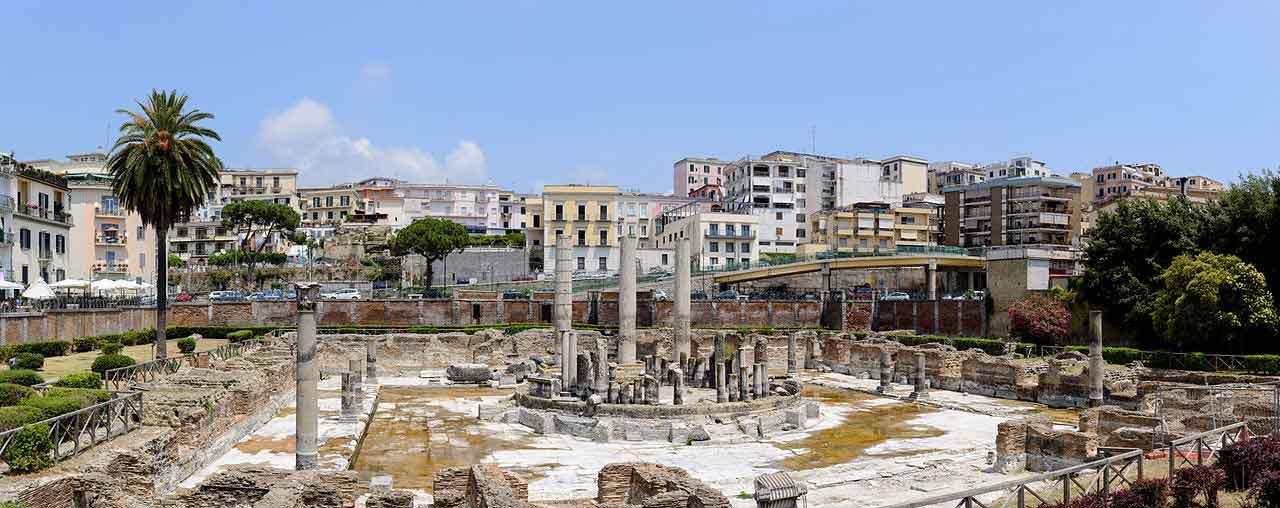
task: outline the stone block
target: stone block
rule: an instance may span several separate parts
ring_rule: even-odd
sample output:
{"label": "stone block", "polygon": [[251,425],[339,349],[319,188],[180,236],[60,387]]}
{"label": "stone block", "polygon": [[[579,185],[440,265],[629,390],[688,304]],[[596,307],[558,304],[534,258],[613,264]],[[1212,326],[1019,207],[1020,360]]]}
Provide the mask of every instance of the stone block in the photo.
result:
{"label": "stone block", "polygon": [[446,375],[449,380],[456,383],[485,383],[491,380],[492,373],[490,367],[485,364],[450,364],[446,370]]}

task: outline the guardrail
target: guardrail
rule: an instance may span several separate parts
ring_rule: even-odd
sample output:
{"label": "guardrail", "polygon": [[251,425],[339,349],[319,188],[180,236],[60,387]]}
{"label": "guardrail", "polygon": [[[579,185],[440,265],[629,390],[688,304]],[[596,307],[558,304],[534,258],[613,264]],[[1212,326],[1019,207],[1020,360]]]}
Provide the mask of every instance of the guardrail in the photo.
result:
{"label": "guardrail", "polygon": [[[143,403],[143,394],[139,392],[130,392],[101,403],[39,422],[48,425],[50,438],[54,444],[52,455],[53,461],[58,462],[67,459],[113,437],[125,434],[142,425]],[[0,457],[12,445],[18,433],[22,431],[20,427],[0,433]]]}
{"label": "guardrail", "polygon": [[152,382],[163,376],[174,374],[184,365],[197,366],[201,357],[207,357],[211,359],[224,360],[243,354],[262,345],[265,341],[257,339],[250,339],[241,342],[225,344],[214,349],[158,359],[130,366],[107,370],[103,374],[104,385],[111,390],[124,390],[130,382]]}
{"label": "guardrail", "polygon": [[[1246,360],[1248,355],[1191,353],[1184,353],[1160,351],[1136,350],[1139,360],[1146,364],[1152,364],[1157,357],[1170,368],[1211,372],[1226,371],[1243,371],[1247,370]],[[1070,346],[1057,346],[1041,345],[1036,347],[1036,352],[1040,357],[1053,356],[1069,350]]]}

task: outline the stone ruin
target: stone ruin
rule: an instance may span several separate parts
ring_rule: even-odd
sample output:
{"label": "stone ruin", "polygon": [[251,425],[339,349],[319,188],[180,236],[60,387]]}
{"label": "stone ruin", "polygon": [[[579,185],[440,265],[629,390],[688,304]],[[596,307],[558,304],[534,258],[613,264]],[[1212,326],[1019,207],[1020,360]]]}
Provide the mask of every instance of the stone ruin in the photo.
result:
{"label": "stone ruin", "polygon": [[[729,499],[679,468],[643,462],[609,463],[598,472],[597,496],[591,499],[557,500],[545,504],[563,508],[730,508]],[[515,474],[491,465],[476,465],[469,467],[450,468],[437,472],[433,480],[434,508],[534,508],[542,503],[529,503],[527,482]]]}

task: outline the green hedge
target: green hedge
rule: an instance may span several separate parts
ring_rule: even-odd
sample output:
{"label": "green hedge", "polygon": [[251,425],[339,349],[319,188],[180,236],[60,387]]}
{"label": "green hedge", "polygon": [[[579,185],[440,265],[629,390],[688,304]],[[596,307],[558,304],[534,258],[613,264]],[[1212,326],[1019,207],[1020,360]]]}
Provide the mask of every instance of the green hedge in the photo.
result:
{"label": "green hedge", "polygon": [[54,387],[97,389],[102,388],[103,384],[102,380],[98,374],[86,371],[69,374],[64,376],[54,383]]}
{"label": "green hedge", "polygon": [[178,348],[181,353],[186,354],[192,353],[196,350],[197,344],[196,339],[189,337],[178,339],[177,344]]}
{"label": "green hedge", "polygon": [[72,342],[74,352],[87,352],[95,350],[100,347],[101,341],[100,336],[87,336],[75,338]]}
{"label": "green hedge", "polygon": [[50,387],[45,390],[44,396],[49,397],[61,397],[79,399],[82,403],[82,407],[86,407],[111,400],[111,394],[107,390],[97,389],[74,388],[58,387]]}
{"label": "green hedge", "polygon": [[12,406],[0,407],[0,432],[11,430],[32,423],[36,423],[45,419],[43,411],[37,408],[16,405]]}
{"label": "green hedge", "polygon": [[101,349],[101,354],[106,355],[113,355],[120,354],[123,348],[122,344],[118,342],[107,342],[102,344]]}
{"label": "green hedge", "polygon": [[231,332],[225,334],[225,338],[232,343],[239,343],[251,339],[254,334],[253,330],[239,330]]}
{"label": "green hedge", "polygon": [[53,464],[51,454],[54,444],[49,435],[49,427],[44,424],[28,424],[15,436],[11,444],[0,457],[4,462],[8,464],[11,471],[22,473],[38,471],[48,467]]}
{"label": "green hedge", "polygon": [[38,353],[18,353],[15,359],[14,366],[15,369],[30,370],[41,370],[44,365],[44,356]]}
{"label": "green hedge", "polygon": [[105,371],[113,369],[132,366],[136,364],[135,360],[129,356],[118,354],[106,354],[96,357],[91,366],[92,371],[100,375],[104,375]]}
{"label": "green hedge", "polygon": [[31,370],[2,370],[0,373],[0,383],[11,383],[26,386],[31,386],[45,382],[43,377]]}
{"label": "green hedge", "polygon": [[48,340],[50,341],[28,342],[24,343],[12,344],[12,354],[31,353],[41,354],[45,358],[64,356],[71,350],[72,343],[68,341],[56,340]]}
{"label": "green hedge", "polygon": [[79,410],[86,406],[85,402],[82,398],[62,396],[43,395],[26,399],[21,402],[20,405],[40,409],[43,413],[45,419],[52,418]]}
{"label": "green hedge", "polygon": [[0,406],[11,406],[19,404],[21,401],[31,397],[37,396],[37,392],[33,389],[27,386],[10,383],[0,383]]}
{"label": "green hedge", "polygon": [[[997,356],[1004,354],[1006,342],[999,339],[967,338],[956,338],[932,335],[915,335],[897,333],[886,336],[905,345],[912,346],[918,346],[926,344],[945,344],[954,347],[958,350],[979,349],[990,355]],[[1026,355],[1033,354],[1036,345],[1018,342],[1014,346],[1014,352]]]}

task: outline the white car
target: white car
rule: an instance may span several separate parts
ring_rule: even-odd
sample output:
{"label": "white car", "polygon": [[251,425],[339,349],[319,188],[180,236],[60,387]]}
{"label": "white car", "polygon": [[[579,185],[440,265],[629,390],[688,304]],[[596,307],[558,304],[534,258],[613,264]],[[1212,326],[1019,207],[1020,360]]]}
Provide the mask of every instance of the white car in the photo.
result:
{"label": "white car", "polygon": [[667,301],[668,297],[667,293],[661,289],[655,289],[653,292],[653,299],[656,301]]}
{"label": "white car", "polygon": [[890,292],[881,297],[881,301],[905,301],[910,300],[910,295],[904,292]]}
{"label": "white car", "polygon": [[327,300],[360,300],[361,298],[358,288],[344,288],[330,293],[325,293],[321,295],[321,298]]}

